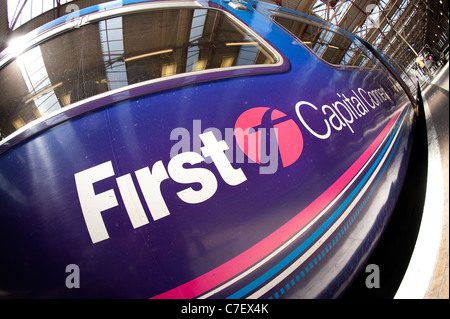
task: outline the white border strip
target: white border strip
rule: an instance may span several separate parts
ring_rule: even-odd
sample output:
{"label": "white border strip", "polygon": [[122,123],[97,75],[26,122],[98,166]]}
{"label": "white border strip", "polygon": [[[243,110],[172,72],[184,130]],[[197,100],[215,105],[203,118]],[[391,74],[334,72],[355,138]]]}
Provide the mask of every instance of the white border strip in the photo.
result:
{"label": "white border strip", "polygon": [[420,229],[414,250],[408,267],[401,284],[393,299],[422,299],[424,298],[430,283],[436,263],[442,230],[442,217],[444,206],[444,192],[443,175],[440,151],[436,131],[428,104],[423,93],[424,107],[427,128],[428,150],[428,167],[426,195]]}

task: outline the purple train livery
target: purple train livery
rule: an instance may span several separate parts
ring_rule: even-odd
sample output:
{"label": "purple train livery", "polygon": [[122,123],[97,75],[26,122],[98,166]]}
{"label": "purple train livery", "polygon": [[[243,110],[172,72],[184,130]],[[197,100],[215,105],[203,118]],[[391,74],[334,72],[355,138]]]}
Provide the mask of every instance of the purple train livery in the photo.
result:
{"label": "purple train livery", "polygon": [[20,45],[7,48],[0,56],[0,241],[1,245],[0,290],[6,297],[59,298],[211,298],[215,299],[264,298],[338,298],[364,265],[386,226],[403,184],[409,159],[416,116],[414,90],[390,62],[364,40],[319,19],[267,3],[252,1],[160,1],[122,0],[89,7],[54,20],[21,38]]}

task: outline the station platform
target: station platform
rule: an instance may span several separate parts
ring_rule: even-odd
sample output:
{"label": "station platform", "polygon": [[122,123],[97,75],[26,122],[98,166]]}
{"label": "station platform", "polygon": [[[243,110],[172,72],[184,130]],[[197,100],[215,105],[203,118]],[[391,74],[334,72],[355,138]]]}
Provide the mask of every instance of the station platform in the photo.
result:
{"label": "station platform", "polygon": [[423,110],[417,121],[415,136],[411,152],[411,157],[403,188],[389,223],[374,251],[365,264],[378,264],[381,274],[381,287],[377,289],[367,289],[365,282],[367,275],[363,270],[341,298],[346,299],[449,299],[449,293],[449,67],[448,63],[436,72],[431,81],[420,81]]}
{"label": "station platform", "polygon": [[411,259],[402,281],[395,295],[395,299],[449,299],[449,293],[449,65],[448,63],[438,71],[431,82],[422,82],[421,86],[426,122],[428,149],[428,155],[426,191],[424,207],[417,239]]}

